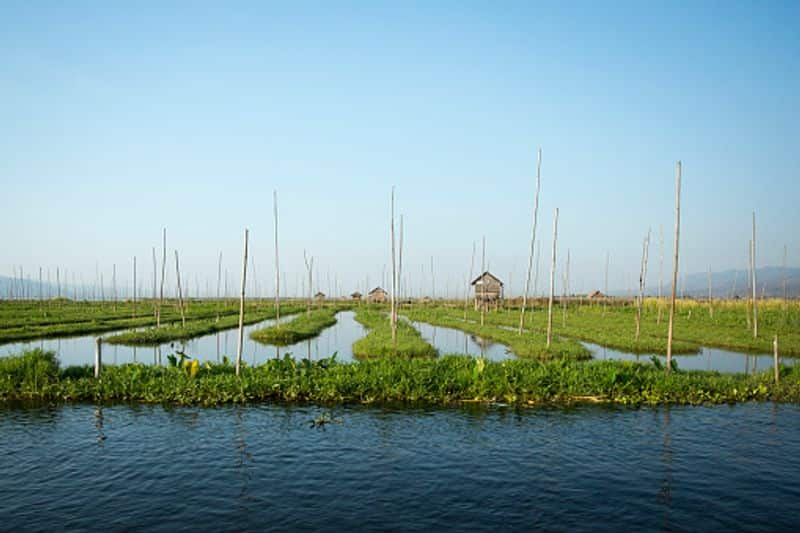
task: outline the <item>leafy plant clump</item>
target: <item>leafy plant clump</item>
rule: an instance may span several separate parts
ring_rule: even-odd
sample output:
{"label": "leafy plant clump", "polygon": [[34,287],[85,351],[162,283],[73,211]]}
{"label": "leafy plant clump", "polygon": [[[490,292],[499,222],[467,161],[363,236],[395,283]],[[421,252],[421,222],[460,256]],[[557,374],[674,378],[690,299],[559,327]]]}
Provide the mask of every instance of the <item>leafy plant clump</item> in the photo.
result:
{"label": "leafy plant clump", "polygon": [[769,371],[758,374],[723,374],[705,371],[675,371],[668,373],[650,363],[611,361],[578,362],[574,361],[523,359],[498,362],[453,355],[436,358],[378,357],[359,363],[341,363],[332,358],[320,360],[269,359],[263,365],[243,367],[238,378],[231,363],[215,364],[187,359],[166,367],[131,364],[104,367],[99,379],[93,378],[91,366],[60,369],[52,353],[35,350],[0,360],[0,401],[22,400],[103,402],[119,401],[184,405],[205,405],[273,401],[333,403],[392,403],[399,402],[441,404],[464,402],[502,402],[520,405],[562,405],[583,402],[635,405],[726,403],[769,400],[800,403],[800,371],[793,367],[782,367],[780,381],[777,385]]}

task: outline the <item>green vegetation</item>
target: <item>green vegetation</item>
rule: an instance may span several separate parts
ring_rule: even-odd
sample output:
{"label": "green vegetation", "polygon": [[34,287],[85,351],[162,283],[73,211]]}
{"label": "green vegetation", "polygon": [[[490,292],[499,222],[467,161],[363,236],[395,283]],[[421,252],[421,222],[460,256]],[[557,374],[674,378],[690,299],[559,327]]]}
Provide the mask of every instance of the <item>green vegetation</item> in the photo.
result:
{"label": "green vegetation", "polygon": [[253,340],[266,344],[282,346],[292,345],[302,340],[318,336],[322,330],[334,325],[337,321],[335,316],[339,309],[333,308],[324,308],[315,310],[302,314],[288,323],[272,326],[254,331],[249,335]]}
{"label": "green vegetation", "polygon": [[544,359],[563,359],[582,360],[591,359],[591,352],[578,342],[574,340],[553,338],[550,347],[546,347],[546,334],[536,334],[526,330],[521,336],[514,329],[490,324],[487,320],[482,327],[479,321],[463,321],[463,310],[459,312],[440,308],[414,308],[402,313],[411,320],[461,330],[488,340],[492,340],[506,345],[517,357]]}
{"label": "green vegetation", "polygon": [[580,402],[601,402],[634,405],[719,403],[766,400],[800,402],[800,368],[782,367],[780,385],[775,385],[770,371],[754,375],[675,371],[668,374],[657,364],[614,361],[577,362],[573,361],[524,359],[495,362],[460,356],[447,356],[440,358],[411,358],[389,357],[373,359],[359,363],[339,363],[333,358],[313,362],[308,360],[272,359],[257,367],[245,367],[238,379],[231,364],[199,364],[195,361],[176,361],[167,367],[132,364],[104,367],[100,379],[93,379],[91,367],[59,368],[53,354],[37,351],[0,359],[0,401],[33,400],[57,402],[78,401],[117,401],[174,404],[214,405],[233,402],[300,401],[354,403],[419,402],[442,404],[461,402],[504,402],[520,405],[556,405]]}
{"label": "green vegetation", "polygon": [[[238,327],[239,319],[238,314],[221,317],[218,322],[214,319],[187,321],[185,328],[180,322],[158,328],[154,327],[146,329],[130,331],[108,337],[103,340],[110,344],[137,345],[157,345],[176,340],[185,340]],[[251,324],[274,318],[276,309],[269,307],[264,309],[254,310],[245,313],[244,324]],[[282,316],[286,316],[300,312],[301,308],[285,306],[281,310]]]}
{"label": "green vegetation", "polygon": [[[134,308],[133,302],[99,302],[73,301],[63,299],[46,301],[0,301],[0,343],[6,343],[47,338],[76,336],[152,326],[156,325],[155,310],[156,303],[151,300],[139,301]],[[190,322],[215,320],[218,313],[220,317],[238,316],[239,310],[238,303],[231,300],[209,301],[191,301],[185,302],[187,328]],[[161,308],[161,326],[180,323],[181,319],[177,301],[169,299]],[[246,315],[271,308],[271,302],[250,301],[246,307]]]}
{"label": "green vegetation", "polygon": [[402,321],[398,321],[396,340],[392,340],[391,326],[388,316],[383,312],[375,309],[359,308],[356,313],[355,319],[369,330],[368,334],[354,343],[352,347],[353,354],[360,359],[365,359],[388,356],[405,358],[426,357],[437,357],[438,351],[421,337],[420,333],[411,325]]}
{"label": "green vegetation", "polygon": [[[713,304],[713,318],[707,303],[690,300],[677,301],[674,334],[673,353],[693,354],[699,351],[700,345],[750,353],[771,353],[774,335],[778,335],[781,356],[800,356],[800,304],[791,301],[785,309],[784,302],[775,300],[759,302],[759,338],[753,340],[752,329],[747,327],[746,301],[718,301]],[[668,321],[668,304],[662,299],[661,304],[662,319],[658,324],[658,300],[649,298],[644,304],[640,340],[635,340],[635,306],[630,302],[604,307],[602,303],[570,302],[565,318],[560,304],[554,308],[553,326],[554,336],[587,341],[618,350],[633,353],[666,353]],[[544,302],[537,301],[534,310],[526,313],[525,328],[540,336],[546,332],[547,314]],[[515,328],[519,325],[519,309],[506,309],[485,313],[485,324]],[[436,313],[450,320],[463,320],[463,307],[457,306],[435,308],[419,306],[412,306],[410,312]],[[480,321],[480,313],[469,309],[467,319],[474,323]]]}

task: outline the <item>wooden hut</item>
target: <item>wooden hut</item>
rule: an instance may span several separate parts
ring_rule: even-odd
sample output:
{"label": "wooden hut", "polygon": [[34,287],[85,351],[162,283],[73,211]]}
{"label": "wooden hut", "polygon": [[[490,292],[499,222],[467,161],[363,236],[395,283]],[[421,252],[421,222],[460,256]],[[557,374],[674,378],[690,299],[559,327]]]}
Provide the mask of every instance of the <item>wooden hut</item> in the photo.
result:
{"label": "wooden hut", "polygon": [[503,297],[503,289],[504,285],[502,281],[488,271],[486,271],[471,282],[474,292],[474,306],[475,310],[492,308],[498,309],[502,303]]}
{"label": "wooden hut", "polygon": [[593,300],[602,300],[606,298],[606,295],[601,292],[602,291],[596,290],[595,291],[588,295],[586,299]]}
{"label": "wooden hut", "polygon": [[387,299],[387,294],[385,290],[380,287],[377,287],[368,293],[367,299],[369,303],[384,303]]}
{"label": "wooden hut", "polygon": [[323,292],[319,291],[314,295],[315,302],[320,303],[325,300],[326,296]]}
{"label": "wooden hut", "polygon": [[360,292],[356,291],[350,295],[352,300],[356,301],[360,301],[362,297],[362,295]]}

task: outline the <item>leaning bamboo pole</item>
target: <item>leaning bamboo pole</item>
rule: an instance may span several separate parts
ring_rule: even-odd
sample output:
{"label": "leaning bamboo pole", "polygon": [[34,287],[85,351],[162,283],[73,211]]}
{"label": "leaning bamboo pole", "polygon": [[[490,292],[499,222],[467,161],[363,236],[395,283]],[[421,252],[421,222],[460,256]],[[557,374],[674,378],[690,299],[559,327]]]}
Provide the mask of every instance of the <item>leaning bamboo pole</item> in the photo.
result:
{"label": "leaning bamboo pole", "polygon": [[553,232],[553,239],[551,260],[550,283],[550,287],[548,305],[547,345],[548,349],[550,347],[552,338],[552,329],[553,315],[552,317],[555,283],[556,253],[557,240],[558,208],[555,209]]}
{"label": "leaning bamboo pole", "polygon": [[756,281],[757,277],[756,272],[756,226],[755,211],[752,214],[752,222],[751,259],[752,263],[751,267],[752,271],[752,282],[753,290],[752,294],[753,302],[753,334],[754,340],[758,335],[757,304],[757,285]]}
{"label": "leaning bamboo pole", "polygon": [[531,273],[533,265],[534,249],[535,240],[537,225],[538,208],[540,189],[540,175],[542,155],[541,147],[538,151],[537,167],[536,190],[534,200],[532,228],[526,278],[524,290],[518,330],[518,335],[522,334],[531,278]]}
{"label": "leaning bamboo pole", "polygon": [[636,326],[635,340],[638,342],[640,335],[642,311],[644,297],[648,256],[649,243],[650,239],[650,231],[648,228],[648,233],[644,240],[643,245],[642,259],[641,261],[639,283],[639,293],[637,303]]}
{"label": "leaning bamboo pole", "polygon": [[680,195],[681,173],[681,162],[678,161],[676,167],[676,215],[674,245],[674,253],[672,285],[668,331],[666,372],[671,372],[672,349],[674,326],[675,301],[678,276],[679,244],[680,224]]}
{"label": "leaning bamboo pole", "polygon": [[242,363],[243,339],[244,326],[245,304],[246,276],[248,249],[248,229],[244,229],[244,247],[242,267],[239,319],[238,341],[237,348],[237,355],[235,369],[235,374],[239,377]]}

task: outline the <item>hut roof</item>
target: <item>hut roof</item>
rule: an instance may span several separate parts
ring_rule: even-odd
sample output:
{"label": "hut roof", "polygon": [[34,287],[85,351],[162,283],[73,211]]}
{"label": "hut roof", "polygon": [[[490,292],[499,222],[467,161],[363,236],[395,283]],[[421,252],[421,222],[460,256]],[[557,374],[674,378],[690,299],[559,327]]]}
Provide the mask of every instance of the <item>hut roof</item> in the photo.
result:
{"label": "hut roof", "polygon": [[599,290],[596,290],[587,296],[591,299],[594,298],[604,298],[607,296],[604,294]]}
{"label": "hut roof", "polygon": [[498,278],[492,274],[488,271],[485,271],[471,282],[471,285],[474,285],[486,277],[490,278],[497,282],[500,286],[504,286],[503,282]]}
{"label": "hut roof", "polygon": [[325,296],[324,292],[318,291],[314,296],[318,298],[320,297],[324,298]]}
{"label": "hut roof", "polygon": [[386,293],[386,291],[380,287],[376,287],[367,294],[371,295],[379,292]]}
{"label": "hut roof", "polygon": [[360,292],[356,291],[352,293],[351,294],[350,296],[355,298],[356,297],[360,298],[363,295]]}

